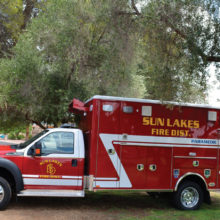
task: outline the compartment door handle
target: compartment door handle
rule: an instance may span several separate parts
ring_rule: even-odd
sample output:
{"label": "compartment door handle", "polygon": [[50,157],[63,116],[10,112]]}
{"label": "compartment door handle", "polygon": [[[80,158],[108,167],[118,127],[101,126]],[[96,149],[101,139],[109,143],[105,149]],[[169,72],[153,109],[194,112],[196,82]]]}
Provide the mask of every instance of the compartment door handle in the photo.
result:
{"label": "compartment door handle", "polygon": [[149,166],[149,170],[152,171],[156,171],[157,167],[157,165],[155,164],[150,164]]}
{"label": "compartment door handle", "polygon": [[144,165],[142,164],[137,164],[137,170],[139,171],[143,171],[144,169]]}

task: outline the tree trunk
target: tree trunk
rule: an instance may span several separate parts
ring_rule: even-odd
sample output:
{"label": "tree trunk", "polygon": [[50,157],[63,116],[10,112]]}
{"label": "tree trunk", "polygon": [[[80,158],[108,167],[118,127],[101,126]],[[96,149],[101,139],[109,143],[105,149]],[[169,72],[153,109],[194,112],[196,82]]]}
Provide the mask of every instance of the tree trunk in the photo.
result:
{"label": "tree trunk", "polygon": [[25,140],[28,140],[29,138],[29,124],[27,124],[26,127],[26,133]]}

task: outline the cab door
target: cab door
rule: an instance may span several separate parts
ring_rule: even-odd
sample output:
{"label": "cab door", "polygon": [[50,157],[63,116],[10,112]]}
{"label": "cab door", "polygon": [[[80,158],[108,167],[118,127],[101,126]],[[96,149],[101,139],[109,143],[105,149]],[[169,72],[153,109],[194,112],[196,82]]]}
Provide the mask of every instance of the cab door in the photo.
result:
{"label": "cab door", "polygon": [[82,190],[83,188],[84,155],[82,152],[85,149],[79,149],[78,136],[78,132],[66,131],[54,131],[49,133],[34,144],[41,146],[41,156],[33,156],[32,150],[31,146],[24,157],[23,169],[24,189],[34,189],[67,190]]}

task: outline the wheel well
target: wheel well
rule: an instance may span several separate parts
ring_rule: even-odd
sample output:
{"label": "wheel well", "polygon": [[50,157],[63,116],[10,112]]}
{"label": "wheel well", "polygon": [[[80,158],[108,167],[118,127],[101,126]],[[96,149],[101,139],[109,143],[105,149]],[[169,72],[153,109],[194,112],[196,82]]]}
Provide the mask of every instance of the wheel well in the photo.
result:
{"label": "wheel well", "polygon": [[12,189],[12,192],[15,192],[16,190],[16,185],[15,180],[13,176],[7,169],[0,167],[0,177],[1,177],[7,180],[10,185]]}
{"label": "wheel well", "polygon": [[185,177],[178,183],[177,189],[176,187],[177,190],[179,186],[184,182],[189,181],[197,183],[202,189],[205,193],[207,190],[207,186],[205,182],[202,178],[202,177],[195,175],[189,175]]}

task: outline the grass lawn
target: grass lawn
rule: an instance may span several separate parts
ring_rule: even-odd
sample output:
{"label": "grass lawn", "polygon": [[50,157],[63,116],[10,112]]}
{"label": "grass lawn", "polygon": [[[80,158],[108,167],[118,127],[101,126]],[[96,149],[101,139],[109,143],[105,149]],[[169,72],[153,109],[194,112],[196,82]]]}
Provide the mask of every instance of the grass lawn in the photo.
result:
{"label": "grass lawn", "polygon": [[120,191],[115,191],[111,192],[105,191],[107,192],[99,192],[91,194],[89,192],[89,200],[96,204],[95,208],[102,212],[105,210],[106,215],[106,219],[114,219],[131,220],[135,219],[160,220],[189,220],[193,219],[197,220],[216,220],[220,219],[220,193],[211,193],[212,203],[211,205],[203,204],[199,210],[193,211],[183,211],[175,209],[172,205],[170,200],[164,197],[160,198],[153,198],[147,195],[146,192],[138,192],[130,191],[126,192]]}

